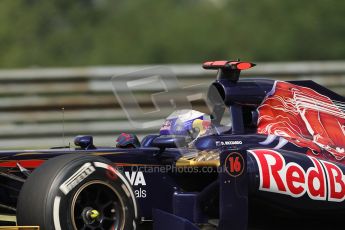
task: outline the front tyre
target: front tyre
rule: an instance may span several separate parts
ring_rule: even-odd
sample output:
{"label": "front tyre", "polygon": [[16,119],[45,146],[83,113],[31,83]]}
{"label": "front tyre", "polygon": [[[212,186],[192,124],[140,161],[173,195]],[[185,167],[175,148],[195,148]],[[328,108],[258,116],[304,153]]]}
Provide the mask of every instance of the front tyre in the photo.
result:
{"label": "front tyre", "polygon": [[44,229],[67,230],[83,229],[87,230],[132,229],[136,228],[137,209],[135,197],[130,185],[123,175],[111,166],[111,162],[101,157],[77,154],[71,154],[53,158],[47,161],[33,172],[24,184],[18,197],[17,210],[17,219],[18,225],[37,225]]}

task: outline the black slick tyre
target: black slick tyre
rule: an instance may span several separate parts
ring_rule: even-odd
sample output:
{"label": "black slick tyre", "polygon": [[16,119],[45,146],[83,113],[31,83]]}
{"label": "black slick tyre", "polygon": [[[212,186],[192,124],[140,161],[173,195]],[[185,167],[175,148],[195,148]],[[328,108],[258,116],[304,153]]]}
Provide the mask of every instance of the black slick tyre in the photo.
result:
{"label": "black slick tyre", "polygon": [[69,154],[50,159],[36,169],[32,173],[24,184],[19,195],[17,205],[17,221],[18,225],[37,225],[46,230],[72,230],[76,229],[95,230],[106,230],[113,229],[124,230],[136,228],[137,208],[135,196],[130,185],[124,176],[120,172],[113,168],[111,162],[101,157],[78,154]]}

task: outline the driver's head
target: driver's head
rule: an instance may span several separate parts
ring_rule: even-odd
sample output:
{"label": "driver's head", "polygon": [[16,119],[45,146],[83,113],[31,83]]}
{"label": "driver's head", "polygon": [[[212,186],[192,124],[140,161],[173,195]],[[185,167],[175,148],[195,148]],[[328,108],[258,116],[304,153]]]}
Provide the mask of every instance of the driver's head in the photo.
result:
{"label": "driver's head", "polygon": [[211,127],[211,121],[209,120],[195,119],[192,124],[193,132],[198,134],[198,136],[202,136],[206,134],[207,134],[207,132]]}
{"label": "driver's head", "polygon": [[173,113],[167,117],[164,123],[161,127],[160,132],[161,135],[178,135],[189,136],[196,137],[195,133],[199,134],[199,132],[205,132],[207,128],[210,124],[210,120],[209,115],[195,110],[178,110]]}

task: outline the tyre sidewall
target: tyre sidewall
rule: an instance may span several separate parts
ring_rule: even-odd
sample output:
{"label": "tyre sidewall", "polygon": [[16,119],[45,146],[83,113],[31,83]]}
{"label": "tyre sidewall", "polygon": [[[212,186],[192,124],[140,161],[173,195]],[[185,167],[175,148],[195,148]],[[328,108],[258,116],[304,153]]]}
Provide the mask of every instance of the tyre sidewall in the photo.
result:
{"label": "tyre sidewall", "polygon": [[73,229],[72,218],[71,212],[72,208],[73,199],[80,187],[89,182],[96,181],[101,181],[115,189],[115,190],[122,202],[124,213],[124,220],[123,228],[119,229],[131,229],[135,228],[136,223],[135,223],[137,211],[135,197],[130,185],[124,176],[120,172],[113,168],[108,161],[100,157],[96,159],[78,158],[77,161],[72,162],[64,167],[56,176],[48,194],[46,198],[46,205],[45,209],[46,216],[50,223],[48,226],[54,226],[55,230],[64,229]]}

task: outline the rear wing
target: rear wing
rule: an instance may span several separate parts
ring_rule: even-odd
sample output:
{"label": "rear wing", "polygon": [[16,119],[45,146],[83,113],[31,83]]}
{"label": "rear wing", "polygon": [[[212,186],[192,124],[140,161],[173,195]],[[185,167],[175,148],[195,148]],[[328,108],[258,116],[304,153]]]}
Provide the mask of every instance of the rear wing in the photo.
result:
{"label": "rear wing", "polygon": [[210,61],[203,63],[203,68],[206,69],[218,69],[217,80],[225,79],[229,80],[233,82],[237,82],[239,79],[240,74],[241,70],[245,70],[254,67],[256,64],[248,62],[234,61]]}

